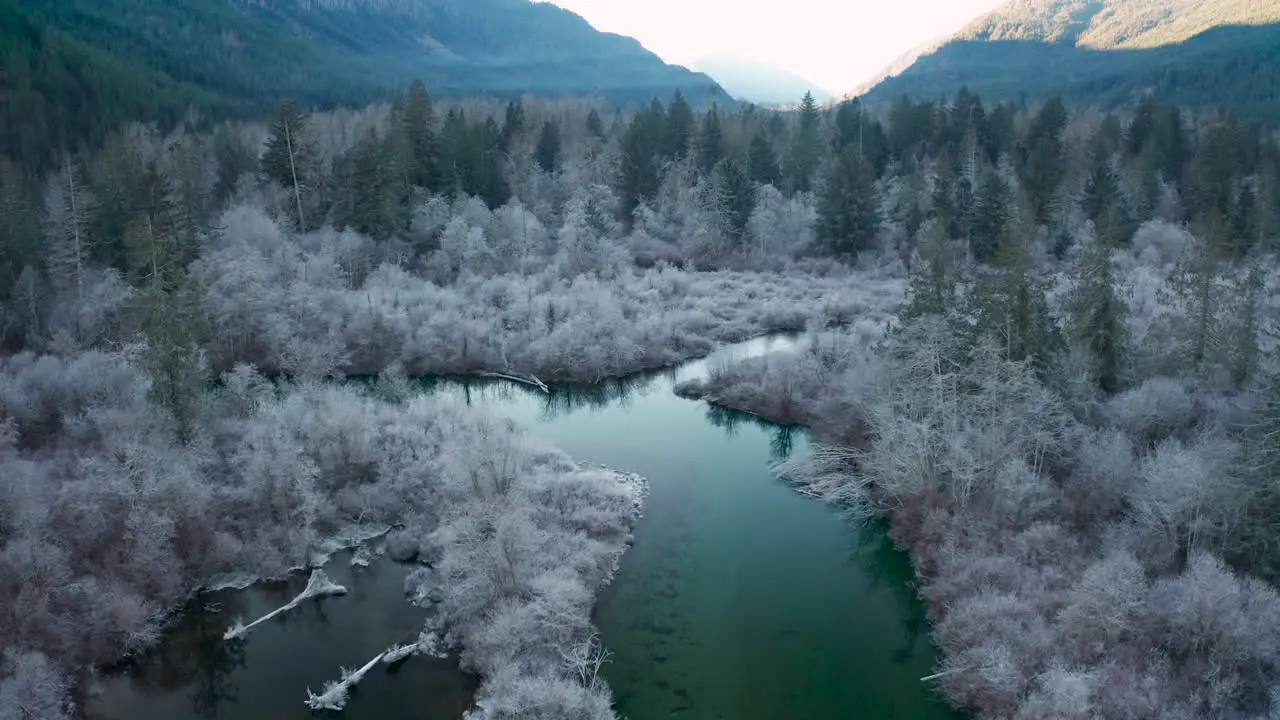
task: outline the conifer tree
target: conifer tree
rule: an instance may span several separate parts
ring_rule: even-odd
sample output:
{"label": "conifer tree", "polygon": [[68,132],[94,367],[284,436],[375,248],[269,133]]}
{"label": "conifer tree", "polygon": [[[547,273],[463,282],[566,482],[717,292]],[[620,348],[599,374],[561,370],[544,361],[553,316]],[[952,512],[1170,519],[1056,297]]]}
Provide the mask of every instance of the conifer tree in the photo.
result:
{"label": "conifer tree", "polygon": [[687,102],[681,91],[677,89],[666,114],[665,140],[662,150],[663,154],[678,160],[684,158],[688,154],[695,131],[695,117],[692,109]]}
{"label": "conifer tree", "polygon": [[1068,315],[1067,328],[1068,340],[1085,352],[1089,360],[1092,377],[1103,392],[1113,394],[1120,390],[1123,378],[1123,370],[1129,347],[1126,320],[1128,309],[1119,285],[1119,272],[1113,258],[1111,243],[1099,236],[1088,239],[1072,275],[1073,284],[1065,303]]}
{"label": "conifer tree", "polygon": [[83,298],[85,274],[93,259],[90,219],[92,215],[92,202],[78,162],[68,155],[63,157],[61,172],[50,177],[45,206],[45,222],[48,252],[47,265],[50,278],[59,292],[67,294],[79,303]]}
{"label": "conifer tree", "polygon": [[910,280],[909,301],[899,316],[902,323],[908,324],[922,317],[931,315],[946,316],[955,308],[957,280],[948,257],[948,235],[939,222],[933,220],[923,223],[918,232],[918,241],[920,262],[913,269]]}
{"label": "conifer tree", "polygon": [[289,100],[278,105],[271,124],[266,151],[262,160],[263,173],[270,179],[289,190],[294,200],[295,218],[299,231],[308,231],[304,209],[304,196],[313,186],[316,179],[311,171],[315,156],[315,146],[309,135],[309,114],[299,103]]}
{"label": "conifer tree", "polygon": [[1010,219],[1010,208],[1011,199],[1008,186],[996,171],[989,171],[984,174],[974,204],[971,245],[970,250],[975,261],[982,263],[994,261]]}
{"label": "conifer tree", "polygon": [[409,180],[413,185],[434,190],[440,190],[439,149],[435,126],[434,112],[428,91],[422,81],[414,81],[409,90],[399,117],[399,128],[407,143],[410,159],[409,166]]}
{"label": "conifer tree", "polygon": [[602,120],[597,110],[594,107],[589,113],[586,122],[586,126],[588,133],[595,137],[600,138],[604,136],[604,129]]}
{"label": "conifer tree", "polygon": [[705,115],[698,139],[698,165],[704,174],[709,174],[723,156],[723,133],[717,107],[714,103]]}
{"label": "conifer tree", "polygon": [[1032,208],[1025,208],[1016,222],[1007,223],[1002,233],[994,271],[980,278],[975,288],[980,330],[995,338],[1007,359],[1013,361],[1031,360],[1040,375],[1044,378],[1061,350],[1061,337],[1049,311],[1043,279],[1039,276],[1024,238],[1033,232],[1035,224]]}
{"label": "conifer tree", "polygon": [[760,184],[770,184],[776,187],[781,184],[781,171],[778,165],[775,153],[769,141],[763,134],[757,133],[753,137],[748,150],[748,175],[753,182]]}
{"label": "conifer tree", "polygon": [[848,147],[830,168],[819,200],[818,239],[835,255],[854,255],[872,247],[881,225],[880,208],[871,168],[865,157],[854,147]]}
{"label": "conifer tree", "polygon": [[812,188],[812,181],[821,156],[820,115],[811,92],[806,92],[799,111],[798,125],[792,140],[787,160],[787,178],[790,189],[795,192],[809,192]]}
{"label": "conifer tree", "polygon": [[711,174],[711,181],[717,184],[724,201],[724,211],[727,216],[732,235],[737,238],[743,238],[749,218],[756,205],[756,189],[739,161],[730,158],[726,158],[717,163]]}
{"label": "conifer tree", "polygon": [[561,148],[561,138],[559,125],[552,121],[546,121],[542,128],[537,145],[536,154],[536,161],[543,172],[554,173],[558,170]]}
{"label": "conifer tree", "polygon": [[215,131],[213,139],[213,149],[216,167],[215,173],[214,200],[220,203],[227,201],[235,191],[238,182],[243,175],[255,172],[258,168],[258,157],[242,133],[229,124],[224,124]]}

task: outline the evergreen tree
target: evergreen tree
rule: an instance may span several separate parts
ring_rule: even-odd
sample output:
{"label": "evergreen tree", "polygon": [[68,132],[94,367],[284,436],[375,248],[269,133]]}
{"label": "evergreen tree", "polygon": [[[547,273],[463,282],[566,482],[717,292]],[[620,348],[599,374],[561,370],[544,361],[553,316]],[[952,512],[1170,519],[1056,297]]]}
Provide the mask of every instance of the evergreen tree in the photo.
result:
{"label": "evergreen tree", "polygon": [[467,188],[473,187],[478,170],[475,166],[475,157],[472,151],[472,137],[463,111],[457,108],[451,108],[445,118],[441,132],[441,190],[448,193],[468,192]]}
{"label": "evergreen tree", "polygon": [[1045,283],[1038,274],[1023,235],[1034,231],[1034,220],[1029,207],[1016,222],[1007,223],[1001,236],[995,271],[980,277],[974,289],[978,312],[978,329],[996,339],[1006,358],[1012,361],[1030,360],[1043,379],[1061,352],[1061,337],[1049,311],[1045,293]]}
{"label": "evergreen tree", "polygon": [[409,182],[415,186],[436,190],[441,189],[440,164],[440,150],[436,134],[434,112],[427,89],[421,81],[414,81],[409,90],[399,117],[399,129],[406,143],[409,156]]}
{"label": "evergreen tree", "polygon": [[1170,286],[1176,300],[1184,309],[1184,323],[1181,331],[1185,364],[1191,371],[1200,372],[1205,369],[1221,337],[1220,319],[1224,300],[1219,285],[1225,241],[1225,223],[1216,210],[1211,209],[1197,225],[1195,236],[1197,240],[1190,251],[1184,254],[1170,280]]}
{"label": "evergreen tree", "polygon": [[542,171],[549,173],[554,173],[558,170],[561,147],[561,138],[559,125],[552,121],[546,121],[542,128],[537,145],[535,159]]}
{"label": "evergreen tree", "polygon": [[337,225],[351,228],[376,240],[385,240],[402,232],[407,228],[409,219],[409,172],[400,164],[411,165],[415,158],[400,155],[393,140],[380,138],[376,131],[371,129],[339,163],[341,199],[335,208],[335,221]]}
{"label": "evergreen tree", "polygon": [[229,124],[224,124],[215,131],[213,139],[213,148],[216,167],[216,176],[214,188],[214,200],[219,203],[225,203],[236,190],[237,184],[242,176],[253,173],[259,169],[258,157],[242,133]]}
{"label": "evergreen tree", "polygon": [[[92,203],[79,164],[69,156],[64,156],[62,170],[50,178],[45,207],[46,242],[48,247],[47,271],[57,291],[75,299],[78,304],[83,298],[85,274],[92,263],[93,247],[90,225]],[[81,335],[77,327],[77,340]]]}
{"label": "evergreen tree", "polygon": [[818,212],[818,238],[832,253],[843,255],[853,255],[871,248],[880,229],[881,219],[878,199],[871,168],[865,157],[853,147],[848,147],[832,165],[821,193]]}
{"label": "evergreen tree", "polygon": [[811,92],[807,92],[800,107],[797,130],[792,140],[787,162],[787,178],[790,189],[795,192],[807,192],[811,190],[813,177],[821,158],[820,115]]}
{"label": "evergreen tree", "polygon": [[935,220],[924,223],[919,230],[919,243],[920,264],[913,269],[910,280],[909,301],[899,316],[902,324],[908,324],[922,317],[931,315],[946,316],[955,308],[957,280],[948,257],[948,236],[942,225]]}
{"label": "evergreen tree", "polygon": [[756,189],[742,165],[734,159],[727,158],[718,162],[711,174],[712,182],[716,183],[725,200],[724,207],[733,236],[740,238],[744,236],[747,223],[755,207],[756,201]]}
{"label": "evergreen tree", "polygon": [[597,110],[593,108],[589,113],[586,122],[586,126],[588,133],[595,137],[600,138],[604,137],[604,129],[602,120]]}
{"label": "evergreen tree", "polygon": [[468,189],[469,194],[480,196],[492,210],[503,205],[511,198],[511,191],[504,168],[505,154],[503,148],[503,135],[494,119],[491,117],[473,133],[471,148],[476,158],[474,162],[477,172],[473,186]]}
{"label": "evergreen tree", "polygon": [[655,103],[636,114],[621,141],[622,154],[618,184],[620,217],[625,221],[629,221],[632,213],[641,203],[653,198],[658,190],[660,182],[660,152],[665,136],[666,115],[659,104]]}
{"label": "evergreen tree", "polygon": [[757,133],[753,137],[748,150],[748,174],[752,181],[759,184],[770,184],[776,187],[781,184],[781,171],[778,165],[775,153],[769,141],[763,134]]}
{"label": "evergreen tree", "polygon": [[720,161],[723,156],[723,133],[717,106],[713,104],[705,115],[698,139],[698,165],[704,174],[709,174]]}
{"label": "evergreen tree", "polygon": [[108,136],[103,149],[92,163],[90,173],[90,185],[96,203],[91,234],[98,239],[94,249],[95,259],[99,264],[127,271],[126,253],[123,241],[127,226],[135,217],[141,198],[145,195],[147,178],[143,158],[135,140],[121,132],[114,132]]}
{"label": "evergreen tree", "polygon": [[1092,377],[1103,393],[1114,394],[1120,390],[1123,377],[1123,369],[1129,346],[1126,321],[1128,309],[1121,292],[1119,271],[1113,259],[1112,244],[1099,236],[1088,241],[1072,274],[1073,286],[1066,299],[1068,339],[1089,358]]}
{"label": "evergreen tree", "polygon": [[516,139],[523,133],[526,123],[526,116],[522,100],[517,99],[509,102],[506,109],[504,121],[501,129],[499,146],[504,152],[509,151]]}
{"label": "evergreen tree", "polygon": [[1047,223],[1050,218],[1052,201],[1065,176],[1066,168],[1064,147],[1062,141],[1062,134],[1067,122],[1066,111],[1060,99],[1055,98],[1044,105],[1033,120],[1027,141],[1022,171],[1022,184],[1031,203],[1035,218],[1038,222]]}
{"label": "evergreen tree", "polygon": [[981,263],[989,263],[995,259],[1003,237],[1009,224],[1011,198],[1009,188],[999,174],[993,171],[989,171],[984,174],[974,205],[971,242],[970,249],[974,260]]}
{"label": "evergreen tree", "polygon": [[262,160],[262,170],[267,177],[290,191],[293,197],[296,214],[297,229],[305,232],[309,227],[306,222],[303,198],[315,181],[311,171],[316,155],[315,145],[309,136],[309,115],[303,107],[291,99],[278,105],[272,120],[266,150]]}
{"label": "evergreen tree", "polygon": [[20,168],[6,157],[0,155],[0,300],[4,299],[24,268],[38,264],[42,242],[41,238],[38,206],[34,190]]}
{"label": "evergreen tree", "polygon": [[688,153],[695,131],[695,115],[680,90],[676,91],[666,115],[665,140],[662,152],[666,156],[682,160]]}

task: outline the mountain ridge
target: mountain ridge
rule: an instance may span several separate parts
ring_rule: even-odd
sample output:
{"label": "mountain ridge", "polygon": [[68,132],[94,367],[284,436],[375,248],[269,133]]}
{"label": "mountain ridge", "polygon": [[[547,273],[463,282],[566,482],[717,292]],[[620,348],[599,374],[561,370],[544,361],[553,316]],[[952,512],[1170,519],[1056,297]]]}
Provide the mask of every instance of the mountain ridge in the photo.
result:
{"label": "mountain ridge", "polygon": [[513,98],[523,95],[594,95],[612,103],[643,102],[681,90],[694,104],[726,93],[711,77],[663,61],[633,38],[595,30],[584,18],[553,4],[523,0],[69,0],[0,0],[0,36],[12,41],[0,51],[0,72],[12,97],[0,116],[13,131],[0,135],[0,154],[40,153],[38,131],[22,126],[44,117],[55,126],[44,139],[67,145],[100,140],[105,131],[131,119],[171,122],[192,106],[211,116],[257,114],[286,96],[314,106],[358,105],[385,98],[420,78],[437,97],[479,96]]}
{"label": "mountain ridge", "polygon": [[868,102],[883,102],[907,95],[930,99],[953,94],[963,86],[993,100],[1036,101],[1057,95],[1074,102],[1109,107],[1122,106],[1148,93],[1168,102],[1190,107],[1223,107],[1257,119],[1280,123],[1280,0],[1172,0],[1014,0],[969,23],[951,37],[924,48],[910,65],[897,72],[887,72],[882,80],[858,95]]}

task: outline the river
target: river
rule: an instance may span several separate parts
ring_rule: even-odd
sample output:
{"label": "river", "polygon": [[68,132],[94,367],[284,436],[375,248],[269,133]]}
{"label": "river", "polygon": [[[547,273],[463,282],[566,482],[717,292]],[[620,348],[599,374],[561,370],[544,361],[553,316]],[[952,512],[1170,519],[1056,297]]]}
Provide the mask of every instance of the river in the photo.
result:
{"label": "river", "polygon": [[[650,480],[650,496],[618,576],[601,598],[595,617],[613,657],[604,670],[622,714],[632,720],[676,718],[695,720],[927,720],[956,717],[919,679],[933,672],[936,658],[907,557],[893,548],[880,529],[853,530],[833,509],[793,491],[770,475],[769,465],[806,445],[806,433],[679,398],[672,393],[674,383],[704,374],[717,361],[791,347],[792,340],[773,338],[746,342],[680,368],[587,386],[556,387],[550,396],[503,381],[427,380],[422,389],[511,415],[579,460],[637,472]],[[403,600],[404,567],[387,561],[354,571],[340,555],[325,570],[352,590],[351,595],[312,602],[252,631],[243,644],[230,650],[219,636],[236,612],[250,619],[287,601],[306,579],[198,599],[156,652],[105,683],[89,714],[95,720],[214,718],[277,720],[311,717],[304,705],[305,691],[337,677],[339,666],[355,667],[391,643],[409,636],[423,613]],[[391,674],[377,670],[362,683],[342,716],[370,720],[458,718],[475,684],[451,663],[414,657]],[[220,613],[204,610],[211,603],[221,603]]]}

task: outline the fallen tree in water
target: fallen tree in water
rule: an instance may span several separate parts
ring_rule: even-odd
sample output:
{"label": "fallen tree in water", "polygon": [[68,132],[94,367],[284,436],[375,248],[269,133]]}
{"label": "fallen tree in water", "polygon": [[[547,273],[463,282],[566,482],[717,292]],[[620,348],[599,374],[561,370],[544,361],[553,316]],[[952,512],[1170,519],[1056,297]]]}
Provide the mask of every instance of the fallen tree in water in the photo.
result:
{"label": "fallen tree in water", "polygon": [[224,641],[242,637],[253,627],[266,621],[278,615],[298,607],[302,603],[313,598],[345,594],[348,590],[343,586],[332,582],[321,569],[316,569],[312,573],[304,590],[287,604],[276,609],[258,619],[246,626],[238,621],[224,633]]}

